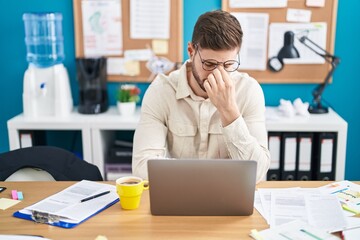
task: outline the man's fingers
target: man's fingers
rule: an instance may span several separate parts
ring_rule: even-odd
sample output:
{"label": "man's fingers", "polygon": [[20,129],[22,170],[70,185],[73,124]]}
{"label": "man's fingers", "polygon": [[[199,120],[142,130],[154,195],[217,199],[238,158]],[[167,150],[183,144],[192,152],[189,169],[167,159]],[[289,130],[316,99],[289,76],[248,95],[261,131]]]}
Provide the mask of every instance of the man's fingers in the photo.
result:
{"label": "man's fingers", "polygon": [[208,80],[208,84],[210,84],[211,90],[216,92],[218,89],[217,83],[215,77],[213,73],[211,73],[208,75],[207,82]]}
{"label": "man's fingers", "polygon": [[228,72],[226,72],[224,68],[218,68],[221,70],[219,70],[222,76],[222,80],[223,80],[225,88],[226,87],[231,87],[233,83],[232,82],[229,76]]}
{"label": "man's fingers", "polygon": [[224,89],[225,85],[224,81],[223,80],[223,73],[218,69],[222,69],[224,68],[221,67],[217,68],[213,70],[213,74],[214,76],[219,89]]}

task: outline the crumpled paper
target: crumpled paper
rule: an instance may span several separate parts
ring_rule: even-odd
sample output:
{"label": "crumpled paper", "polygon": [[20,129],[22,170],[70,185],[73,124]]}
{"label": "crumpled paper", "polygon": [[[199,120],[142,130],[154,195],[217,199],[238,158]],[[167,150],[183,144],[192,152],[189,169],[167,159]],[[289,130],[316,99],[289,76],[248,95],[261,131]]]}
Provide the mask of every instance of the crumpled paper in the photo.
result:
{"label": "crumpled paper", "polygon": [[296,115],[307,117],[311,115],[310,114],[308,111],[309,103],[307,102],[301,102],[303,101],[299,98],[296,98],[293,103],[291,101],[283,99],[280,99],[280,104],[278,107],[279,111],[281,112],[284,117],[288,117],[290,118],[295,116]]}

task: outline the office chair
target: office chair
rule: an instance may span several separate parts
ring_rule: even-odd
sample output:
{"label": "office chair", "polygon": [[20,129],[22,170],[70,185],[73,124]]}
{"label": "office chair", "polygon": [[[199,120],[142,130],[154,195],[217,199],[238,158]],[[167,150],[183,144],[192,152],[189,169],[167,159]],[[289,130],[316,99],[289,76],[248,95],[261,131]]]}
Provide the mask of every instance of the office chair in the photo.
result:
{"label": "office chair", "polygon": [[33,147],[23,148],[7,152],[0,154],[0,181],[52,181],[78,181],[82,180],[103,181],[101,174],[97,166],[91,164],[79,158],[71,152],[57,147],[49,146],[35,146]]}

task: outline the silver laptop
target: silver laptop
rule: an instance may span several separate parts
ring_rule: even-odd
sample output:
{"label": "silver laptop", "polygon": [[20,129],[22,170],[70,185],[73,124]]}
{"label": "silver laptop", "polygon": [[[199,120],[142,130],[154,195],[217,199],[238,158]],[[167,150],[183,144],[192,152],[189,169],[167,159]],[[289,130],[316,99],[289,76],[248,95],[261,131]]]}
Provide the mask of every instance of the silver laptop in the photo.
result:
{"label": "silver laptop", "polygon": [[253,213],[257,163],[254,161],[249,161],[225,159],[211,160],[198,160],[188,159],[184,160],[162,159],[154,159],[148,161],[148,170],[151,212],[154,215],[218,216],[247,216]]}

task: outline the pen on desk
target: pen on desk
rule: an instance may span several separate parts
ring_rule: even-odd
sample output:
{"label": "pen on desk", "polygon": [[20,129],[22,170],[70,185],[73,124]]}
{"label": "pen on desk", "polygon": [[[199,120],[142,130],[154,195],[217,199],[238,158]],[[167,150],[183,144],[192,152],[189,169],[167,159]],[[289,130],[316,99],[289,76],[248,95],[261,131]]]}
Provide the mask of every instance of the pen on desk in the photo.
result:
{"label": "pen on desk", "polygon": [[300,229],[301,232],[303,232],[308,235],[312,237],[317,240],[323,240],[323,239],[306,230],[304,229]]}
{"label": "pen on desk", "polygon": [[107,191],[100,193],[83,199],[79,202],[85,202],[95,198],[98,198],[99,197],[107,194],[111,192],[109,191]]}

